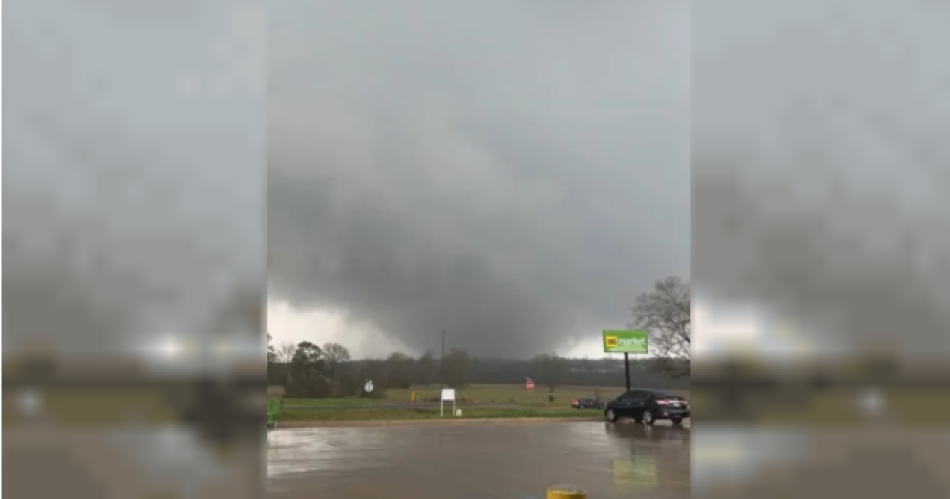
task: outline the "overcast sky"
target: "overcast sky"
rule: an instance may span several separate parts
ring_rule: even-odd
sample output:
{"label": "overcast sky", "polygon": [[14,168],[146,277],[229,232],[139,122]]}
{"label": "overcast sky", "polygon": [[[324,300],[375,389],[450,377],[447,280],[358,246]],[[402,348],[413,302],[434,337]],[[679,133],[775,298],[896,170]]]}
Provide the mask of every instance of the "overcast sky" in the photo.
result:
{"label": "overcast sky", "polygon": [[626,325],[634,298],[664,276],[690,274],[690,40],[689,3],[685,0],[628,0],[593,2],[544,1],[436,2],[284,2],[268,6],[269,177],[268,198],[268,328],[278,341],[340,341],[358,356],[385,354],[396,348],[412,353],[439,348],[439,330],[447,330],[448,344],[485,356],[525,356],[546,351],[597,354],[600,329]]}
{"label": "overcast sky", "polygon": [[950,351],[950,264],[950,219],[945,186],[950,185],[950,143],[945,139],[950,126],[950,58],[946,57],[950,11],[946,2],[881,0],[806,0],[794,2],[727,1],[696,7],[693,35],[693,208],[694,300],[708,299],[705,310],[723,322],[736,321],[740,327],[715,326],[716,336],[701,334],[706,354],[728,329],[745,329],[741,322],[766,323],[758,337],[760,348],[774,351],[782,329],[796,329],[812,350],[840,353],[857,348],[892,349],[916,355]]}
{"label": "overcast sky", "polygon": [[[16,97],[4,101],[4,199],[5,349],[38,346],[93,353],[120,351],[172,336],[191,339],[235,333],[232,325],[215,324],[225,303],[256,303],[265,271],[264,191],[262,165],[266,148],[263,88],[247,76],[262,76],[265,19],[262,10],[222,0],[156,2],[103,0],[80,2],[53,0],[45,3],[15,2],[8,5],[5,41],[6,92]],[[240,326],[245,338],[257,338],[259,325],[251,321]],[[235,55],[235,60],[221,59],[221,51]]]}

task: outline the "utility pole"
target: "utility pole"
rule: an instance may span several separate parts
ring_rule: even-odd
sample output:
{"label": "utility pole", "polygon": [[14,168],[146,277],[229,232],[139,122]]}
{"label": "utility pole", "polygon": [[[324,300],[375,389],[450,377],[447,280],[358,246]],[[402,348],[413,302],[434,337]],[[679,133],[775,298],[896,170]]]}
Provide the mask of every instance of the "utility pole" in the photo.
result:
{"label": "utility pole", "polygon": [[630,373],[629,358],[629,353],[625,352],[624,351],[625,367],[626,390],[628,393],[631,389]]}
{"label": "utility pole", "polygon": [[441,399],[441,394],[444,387],[444,367],[445,345],[445,332],[443,329],[441,332],[441,343],[440,366],[440,391],[439,396]]}

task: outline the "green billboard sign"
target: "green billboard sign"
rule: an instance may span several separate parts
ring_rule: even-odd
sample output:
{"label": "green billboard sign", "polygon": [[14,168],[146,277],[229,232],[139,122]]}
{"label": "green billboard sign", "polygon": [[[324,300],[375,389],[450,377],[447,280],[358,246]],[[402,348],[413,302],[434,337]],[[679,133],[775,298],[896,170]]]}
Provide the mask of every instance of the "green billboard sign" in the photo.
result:
{"label": "green billboard sign", "polygon": [[604,353],[623,353],[648,354],[648,335],[646,331],[642,330],[604,330],[603,335]]}

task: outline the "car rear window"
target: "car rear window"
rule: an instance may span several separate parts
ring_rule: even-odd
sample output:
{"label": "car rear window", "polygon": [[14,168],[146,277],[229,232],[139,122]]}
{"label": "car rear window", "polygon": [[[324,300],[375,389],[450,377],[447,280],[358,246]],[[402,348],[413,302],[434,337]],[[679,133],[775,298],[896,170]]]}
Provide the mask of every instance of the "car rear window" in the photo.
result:
{"label": "car rear window", "polygon": [[654,395],[657,399],[678,400],[684,400],[684,397],[677,395],[661,392],[655,392]]}

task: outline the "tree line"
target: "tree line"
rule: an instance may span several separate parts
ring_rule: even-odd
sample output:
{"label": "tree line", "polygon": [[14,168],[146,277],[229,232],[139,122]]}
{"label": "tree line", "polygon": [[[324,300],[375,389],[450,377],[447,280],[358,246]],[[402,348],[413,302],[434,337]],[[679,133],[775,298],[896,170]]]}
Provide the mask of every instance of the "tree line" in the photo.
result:
{"label": "tree line", "polygon": [[[443,384],[448,387],[460,388],[477,383],[522,383],[530,377],[538,387],[553,392],[560,386],[623,386],[625,382],[623,361],[619,359],[570,359],[551,353],[541,354],[529,360],[477,359],[464,350],[452,348],[440,360],[431,350],[416,358],[396,351],[384,359],[353,360],[347,348],[337,343],[329,343],[319,346],[308,341],[272,346],[269,332],[267,338],[268,384],[284,386],[287,395],[297,397],[382,396],[386,389]],[[689,388],[691,329],[690,315],[691,305],[690,285],[677,277],[670,277],[655,282],[653,290],[638,296],[632,309],[631,327],[644,329],[649,332],[652,357],[632,361],[631,374],[632,384],[639,387]],[[365,393],[364,386],[369,379],[373,381],[374,391]]]}
{"label": "tree line", "polygon": [[[268,385],[283,385],[288,396],[302,397],[381,396],[388,388],[407,388],[414,385],[429,385],[443,383],[447,386],[460,388],[469,383],[472,359],[468,353],[459,349],[453,349],[446,353],[444,359],[437,359],[431,351],[415,359],[401,352],[394,352],[384,359],[352,360],[347,348],[337,343],[329,343],[319,346],[307,341],[296,344],[288,343],[275,347],[271,343],[271,335],[268,333]],[[363,386],[369,380],[373,381],[374,391],[366,393]]]}
{"label": "tree line", "polygon": [[[430,351],[416,358],[397,351],[382,359],[353,360],[345,347],[336,343],[327,343],[321,346],[306,341],[296,344],[286,344],[278,347],[268,346],[268,384],[283,386],[288,397],[341,397],[345,396],[382,397],[386,390],[419,386],[463,388],[472,384],[524,384],[527,378],[533,379],[537,390],[555,391],[562,386],[622,387],[626,382],[622,358],[592,359],[565,358],[554,353],[542,354],[528,360],[478,358],[461,349],[450,349],[442,360]],[[669,371],[666,359],[651,358],[631,360],[631,380],[636,387],[689,388],[689,378]],[[372,379],[374,390],[370,393],[365,392],[364,384]],[[678,360],[682,368],[688,371],[688,361]]]}

